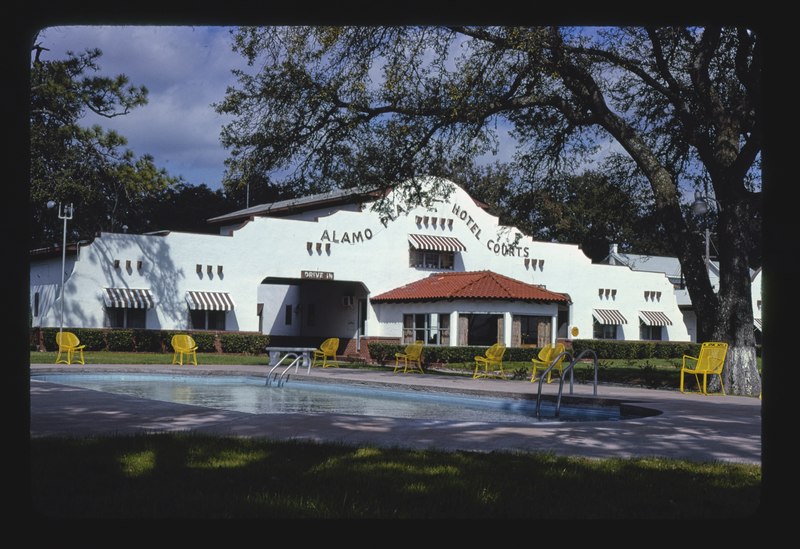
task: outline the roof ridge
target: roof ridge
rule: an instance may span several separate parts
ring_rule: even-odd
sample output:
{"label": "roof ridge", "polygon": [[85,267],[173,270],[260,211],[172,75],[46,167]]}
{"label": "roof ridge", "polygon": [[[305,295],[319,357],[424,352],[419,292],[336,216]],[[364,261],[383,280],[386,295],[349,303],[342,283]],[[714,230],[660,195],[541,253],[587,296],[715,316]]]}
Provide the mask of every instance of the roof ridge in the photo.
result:
{"label": "roof ridge", "polygon": [[465,271],[461,274],[470,275],[479,275],[475,278],[472,278],[467,280],[457,291],[453,292],[454,295],[467,291],[467,289],[474,287],[477,283],[487,277],[491,271]]}
{"label": "roof ridge", "polygon": [[512,283],[516,285],[520,284],[521,282],[514,279],[493,271],[489,271],[489,276],[491,276],[494,281],[503,288],[507,295],[511,296],[513,293],[511,289],[511,285]]}

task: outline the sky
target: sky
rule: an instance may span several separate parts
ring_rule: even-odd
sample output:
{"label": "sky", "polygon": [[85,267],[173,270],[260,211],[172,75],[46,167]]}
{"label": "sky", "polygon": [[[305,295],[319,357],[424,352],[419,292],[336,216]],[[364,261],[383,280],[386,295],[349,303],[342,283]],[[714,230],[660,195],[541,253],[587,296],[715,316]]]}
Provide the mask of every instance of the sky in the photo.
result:
{"label": "sky", "polygon": [[227,152],[220,143],[220,130],[229,119],[216,113],[211,104],[223,101],[226,88],[236,84],[232,69],[247,69],[245,59],[231,50],[232,40],[229,27],[109,26],[66,26],[43,28],[38,41],[51,51],[43,53],[46,60],[63,59],[68,50],[78,53],[91,48],[98,48],[102,51],[97,75],[110,76],[125,74],[133,85],[144,85],[149,91],[149,104],[134,109],[127,115],[109,119],[92,116],[83,120],[86,125],[97,123],[108,129],[114,129],[128,140],[128,147],[138,155],[152,154],[156,166],[165,169],[171,176],[182,176],[187,183],[195,185],[205,184],[212,189],[220,189]]}
{"label": "sky", "polygon": [[[114,129],[128,140],[128,147],[138,155],[150,154],[158,168],[164,168],[171,176],[182,176],[187,183],[195,185],[205,184],[213,190],[220,189],[227,152],[219,141],[221,128],[232,119],[215,113],[212,104],[223,101],[227,87],[236,85],[233,69],[249,70],[243,57],[231,50],[233,27],[173,26],[61,26],[42,29],[38,41],[51,51],[44,53],[44,59],[64,59],[68,50],[77,53],[94,47],[101,50],[98,75],[111,76],[126,74],[133,85],[145,85],[149,91],[149,104],[132,110],[129,114],[108,120],[92,114],[84,119],[84,125],[99,124],[106,129]],[[509,160],[514,150],[514,141],[500,128],[501,151],[497,157],[486,157],[484,161]]]}

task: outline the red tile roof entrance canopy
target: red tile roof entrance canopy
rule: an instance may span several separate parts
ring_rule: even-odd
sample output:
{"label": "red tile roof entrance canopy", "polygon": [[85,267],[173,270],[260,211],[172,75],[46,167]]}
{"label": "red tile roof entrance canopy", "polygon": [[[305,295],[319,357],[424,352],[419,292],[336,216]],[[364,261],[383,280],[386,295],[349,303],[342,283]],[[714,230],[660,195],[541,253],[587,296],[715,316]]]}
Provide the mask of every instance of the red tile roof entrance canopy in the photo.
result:
{"label": "red tile roof entrance canopy", "polygon": [[450,299],[517,300],[547,302],[569,302],[569,297],[565,294],[549,291],[539,286],[522,282],[490,271],[479,271],[475,272],[463,272],[435,273],[426,278],[389,291],[371,298],[371,302],[408,302]]}

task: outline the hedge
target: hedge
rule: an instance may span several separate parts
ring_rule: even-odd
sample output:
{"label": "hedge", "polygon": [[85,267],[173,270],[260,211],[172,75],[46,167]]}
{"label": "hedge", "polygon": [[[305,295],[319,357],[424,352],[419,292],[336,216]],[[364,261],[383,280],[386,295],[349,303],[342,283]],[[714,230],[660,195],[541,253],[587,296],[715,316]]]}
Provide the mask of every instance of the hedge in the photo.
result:
{"label": "hedge", "polygon": [[571,342],[573,356],[577,356],[586,349],[593,349],[599,359],[648,359],[652,358],[669,359],[680,358],[685,354],[692,356],[699,356],[700,343],[684,342],[654,341],[624,341],[589,339],[576,339]]}
{"label": "hedge", "polygon": [[[131,352],[153,352],[157,353],[172,352],[170,341],[173,335],[180,333],[189,333],[196,341],[199,352],[211,353],[216,352],[257,355],[263,354],[269,343],[269,336],[258,333],[248,333],[238,332],[224,333],[205,331],[194,332],[190,331],[129,329],[106,329],[70,328],[66,330],[75,334],[88,351]],[[41,341],[46,351],[57,351],[55,336],[58,332],[59,328],[32,328],[30,334],[30,351],[38,351]]]}
{"label": "hedge", "polygon": [[[619,341],[588,339],[571,340],[571,348],[567,347],[573,358],[589,348],[596,353],[598,359],[639,359],[660,358],[667,359],[680,358],[685,354],[698,357],[701,344],[689,342],[633,341]],[[450,347],[426,346],[423,351],[423,363],[464,363],[473,362],[475,356],[484,355],[489,346],[470,346]],[[377,343],[369,343],[370,358],[382,364],[393,363],[395,359],[395,353],[402,352],[406,346],[401,344]],[[504,356],[504,362],[526,362],[538,355],[541,348],[531,347],[508,347]],[[586,354],[587,358],[591,358],[591,354]]]}
{"label": "hedge", "polygon": [[[463,363],[474,362],[475,356],[484,355],[489,346],[461,346],[457,347],[441,346],[424,346],[422,358],[423,363]],[[395,359],[395,354],[403,351],[407,345],[374,342],[369,344],[369,353],[371,359],[382,364],[394,363]],[[508,347],[503,360],[513,362],[528,361],[539,353],[539,348]]]}

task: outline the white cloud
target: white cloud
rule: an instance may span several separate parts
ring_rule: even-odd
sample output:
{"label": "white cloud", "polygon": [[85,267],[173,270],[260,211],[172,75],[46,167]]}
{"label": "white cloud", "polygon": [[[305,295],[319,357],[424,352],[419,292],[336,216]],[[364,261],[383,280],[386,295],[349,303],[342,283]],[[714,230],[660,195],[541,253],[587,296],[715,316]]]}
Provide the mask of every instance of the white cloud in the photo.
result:
{"label": "white cloud", "polygon": [[67,49],[77,53],[92,48],[99,48],[103,53],[99,60],[100,74],[110,76],[126,74],[132,84],[146,86],[149,91],[149,103],[127,115],[108,120],[88,116],[86,122],[115,130],[128,139],[129,146],[137,155],[152,154],[158,167],[163,167],[172,175],[181,175],[191,184],[207,183],[212,189],[220,186],[227,154],[219,142],[220,129],[226,121],[213,110],[212,104],[223,100],[226,87],[235,83],[231,70],[246,67],[244,59],[231,51],[229,29],[222,27],[108,26],[49,27],[40,34],[39,41],[51,51],[45,53],[48,59],[63,58]]}

